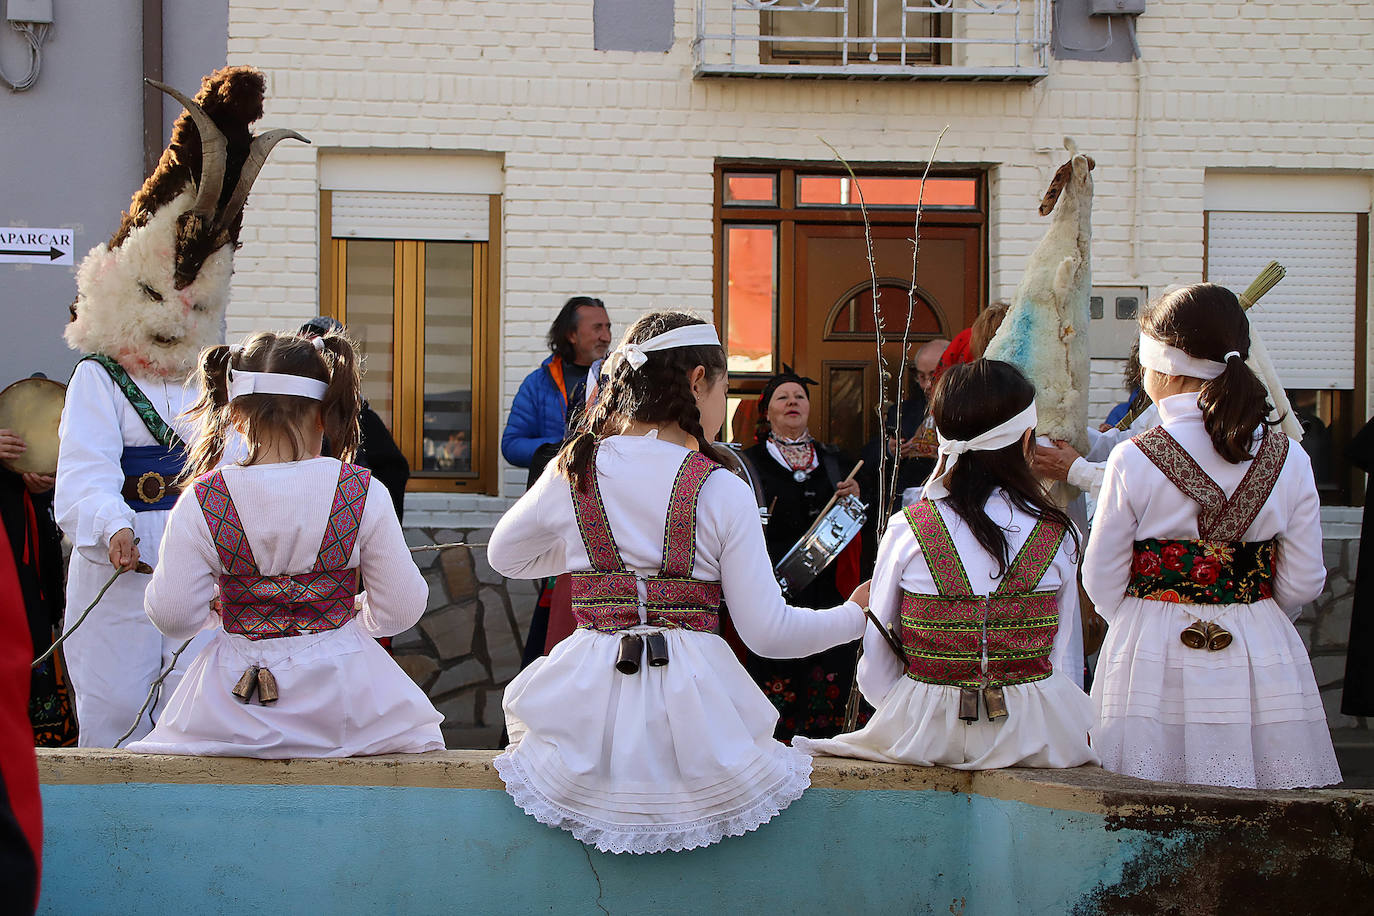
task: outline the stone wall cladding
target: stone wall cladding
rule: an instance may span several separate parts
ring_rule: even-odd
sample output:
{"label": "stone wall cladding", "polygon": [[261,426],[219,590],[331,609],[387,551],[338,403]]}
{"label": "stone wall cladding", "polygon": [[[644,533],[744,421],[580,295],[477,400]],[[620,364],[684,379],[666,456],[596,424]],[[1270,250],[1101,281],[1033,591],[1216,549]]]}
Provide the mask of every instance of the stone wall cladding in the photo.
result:
{"label": "stone wall cladding", "polygon": [[[419,625],[395,637],[391,646],[397,663],[421,686],[445,718],[442,727],[447,747],[492,748],[500,746],[504,725],[500,699],[505,687],[518,672],[525,640],[536,599],[536,582],[505,579],[490,567],[483,547],[459,547],[413,554],[430,587],[430,599]],[[413,528],[406,528],[406,541],[412,548],[451,543],[482,544],[490,537],[491,528]]]}
{"label": "stone wall cladding", "polygon": [[1324,560],[1327,570],[1326,588],[1316,601],[1306,607],[1295,623],[1304,643],[1309,649],[1313,670],[1322,698],[1329,724],[1333,731],[1348,730],[1368,731],[1367,718],[1343,715],[1340,710],[1347,649],[1354,599],[1354,586],[1361,538],[1356,537],[1327,537],[1323,543]]}
{"label": "stone wall cladding", "polygon": [[[241,238],[230,334],[297,323],[318,309],[318,154],[320,149],[479,150],[504,154],[506,166],[502,266],[502,411],[506,410],[521,378],[543,357],[542,334],[566,295],[586,291],[605,298],[618,331],[652,305],[684,306],[708,315],[713,307],[712,166],[717,156],[830,160],[823,137],[854,161],[921,162],[940,128],[950,124],[938,161],[987,165],[990,177],[989,294],[1009,297],[1045,224],[1033,211],[1071,135],[1097,159],[1093,282],[1151,287],[1199,278],[1203,267],[1203,190],[1205,169],[1366,170],[1373,127],[1364,52],[1374,41],[1374,4],[1258,0],[1195,4],[1154,4],[1137,22],[1145,63],[1052,62],[1050,77],[1034,84],[693,80],[691,52],[696,2],[676,3],[675,43],[669,54],[593,51],[592,4],[579,0],[524,4],[429,0],[230,0],[228,61],[261,67],[270,79],[265,126],[290,125],[315,143],[280,145],[259,178]],[[506,468],[503,493],[519,493],[525,472]]]}

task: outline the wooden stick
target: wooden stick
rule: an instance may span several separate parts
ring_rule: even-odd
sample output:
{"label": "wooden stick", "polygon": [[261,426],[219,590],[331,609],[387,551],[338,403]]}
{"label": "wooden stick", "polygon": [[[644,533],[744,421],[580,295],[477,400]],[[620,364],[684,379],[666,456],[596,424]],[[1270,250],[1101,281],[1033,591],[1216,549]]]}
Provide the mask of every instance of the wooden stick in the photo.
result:
{"label": "wooden stick", "polygon": [[[838,492],[834,492],[817,517],[824,517],[836,503],[838,500]],[[865,462],[861,459],[856,464],[847,477],[840,484],[852,481]]]}
{"label": "wooden stick", "polygon": [[[84,621],[115,581],[126,572],[137,572],[143,574],[151,574],[153,570],[148,564],[140,561],[135,567],[125,567],[117,569],[104,584],[91,602],[84,610],[75,623],[57,638],[48,649],[32,663],[31,668],[36,668],[52,655],[60,646]],[[135,546],[140,540],[135,539]]]}

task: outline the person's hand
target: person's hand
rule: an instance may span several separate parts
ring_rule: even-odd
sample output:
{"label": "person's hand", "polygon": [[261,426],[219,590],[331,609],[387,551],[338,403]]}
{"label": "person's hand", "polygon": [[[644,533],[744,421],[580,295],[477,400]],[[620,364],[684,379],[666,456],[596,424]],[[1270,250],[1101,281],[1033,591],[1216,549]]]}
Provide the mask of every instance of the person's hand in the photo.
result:
{"label": "person's hand", "polygon": [[866,580],[857,587],[852,593],[849,600],[857,604],[862,608],[867,608],[869,605],[871,580]]}
{"label": "person's hand", "polygon": [[1108,423],[1104,422],[1098,426],[1098,432],[1105,433],[1115,428],[1113,424]]}
{"label": "person's hand", "polygon": [[843,481],[836,486],[836,493],[838,497],[842,499],[849,496],[858,496],[859,492],[859,486],[857,482],[851,479]]}
{"label": "person's hand", "polygon": [[22,438],[8,429],[0,429],[0,460],[12,460],[22,455],[26,450],[26,444]]}
{"label": "person's hand", "polygon": [[55,475],[44,475],[30,472],[22,474],[22,478],[29,492],[35,494],[40,494],[52,490],[55,485]]}
{"label": "person's hand", "polygon": [[117,569],[132,569],[136,567],[139,561],[139,553],[132,528],[126,528],[118,531],[111,538],[109,544],[109,558],[113,567]]}
{"label": "person's hand", "polygon": [[1036,445],[1031,457],[1031,469],[1041,477],[1062,481],[1067,481],[1069,470],[1075,460],[1082,456],[1063,440],[1052,440],[1053,446]]}

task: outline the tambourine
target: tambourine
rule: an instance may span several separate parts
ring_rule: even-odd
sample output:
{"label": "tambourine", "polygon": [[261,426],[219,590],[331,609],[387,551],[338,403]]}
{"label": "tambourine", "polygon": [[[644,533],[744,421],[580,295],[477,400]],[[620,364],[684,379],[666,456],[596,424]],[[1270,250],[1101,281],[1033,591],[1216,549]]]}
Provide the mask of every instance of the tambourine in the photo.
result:
{"label": "tambourine", "polygon": [[6,468],[17,473],[55,474],[57,466],[59,442],[58,429],[65,400],[66,386],[58,382],[44,378],[28,378],[13,383],[0,392],[0,429],[6,429],[23,439],[27,449],[16,458],[0,462]]}

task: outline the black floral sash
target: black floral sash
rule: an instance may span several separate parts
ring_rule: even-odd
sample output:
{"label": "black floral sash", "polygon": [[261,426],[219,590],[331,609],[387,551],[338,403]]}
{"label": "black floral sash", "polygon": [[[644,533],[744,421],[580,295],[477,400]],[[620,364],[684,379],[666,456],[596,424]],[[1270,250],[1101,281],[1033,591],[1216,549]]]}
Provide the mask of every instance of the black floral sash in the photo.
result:
{"label": "black floral sash", "polygon": [[1249,604],[1273,596],[1274,563],[1276,539],[1264,541],[1168,540],[1148,539],[1135,542],[1131,577],[1126,592],[1128,596],[1176,603],[1204,605]]}

